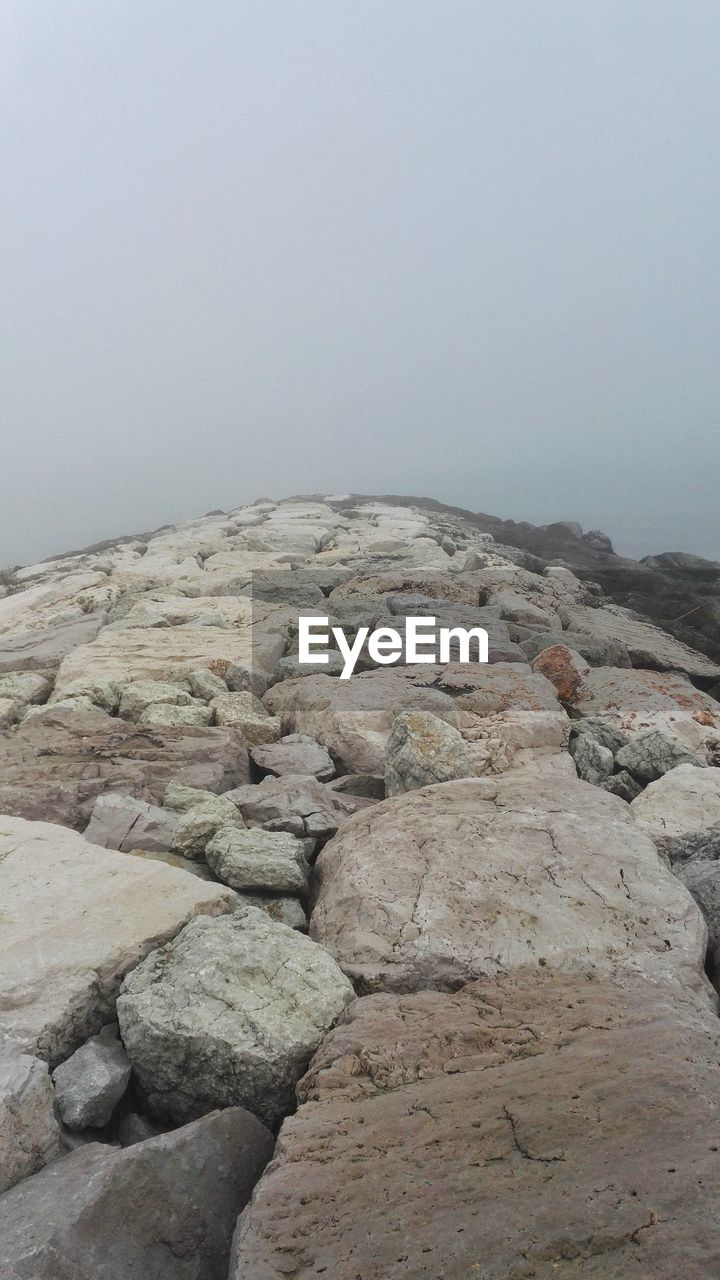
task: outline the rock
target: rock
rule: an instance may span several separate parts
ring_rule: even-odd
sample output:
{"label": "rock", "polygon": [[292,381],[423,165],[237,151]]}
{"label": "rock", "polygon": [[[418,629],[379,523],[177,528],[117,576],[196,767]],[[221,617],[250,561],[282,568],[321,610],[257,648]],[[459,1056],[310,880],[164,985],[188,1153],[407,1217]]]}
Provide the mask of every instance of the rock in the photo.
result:
{"label": "rock", "polygon": [[353,988],[327,952],[293,929],[271,921],[263,911],[243,907],[230,917],[194,921],[171,943],[155,951],[128,976],[117,1004],[121,1033],[138,1082],[151,1113],[178,1123],[218,1106],[244,1105],[273,1127],[293,1105],[295,1083],[321,1039],[354,996]]}
{"label": "rock", "polygon": [[363,802],[334,792],[312,777],[288,775],[280,778],[267,777],[258,784],[235,789],[226,795],[237,806],[247,826],[265,826],[277,831],[287,831],[297,836],[325,840],[336,832],[341,822]]}
{"label": "rock", "polygon": [[720,863],[715,859],[706,861],[699,858],[681,863],[676,863],[674,867],[675,873],[688,889],[698,905],[708,926],[708,959],[711,975],[715,980],[720,972]]}
{"label": "rock", "polygon": [[62,1122],[71,1130],[104,1127],[110,1120],[117,1104],[124,1095],[130,1080],[131,1068],[123,1047],[118,1038],[116,1027],[110,1023],[96,1036],[92,1037],[56,1068],[52,1076],[58,1108]]}
{"label": "rock", "polygon": [[232,827],[240,828],[244,826],[243,820],[234,804],[223,796],[218,796],[201,803],[183,813],[179,818],[173,837],[173,851],[192,860],[205,859],[208,844],[221,828]]}
{"label": "rock", "polygon": [[630,668],[631,662],[626,646],[619,641],[609,638],[584,635],[577,632],[565,633],[534,632],[524,629],[519,637],[520,628],[514,627],[514,631],[527,661],[531,662],[544,651],[559,645],[570,648],[590,667],[608,666],[622,668]]}
{"label": "rock", "polygon": [[5,1191],[23,1178],[27,1177],[58,1156],[60,1151],[60,1134],[54,1112],[52,1087],[47,1065],[36,1058],[8,1047],[0,1049],[0,1192]]}
{"label": "rock", "polygon": [[114,681],[97,676],[85,675],[65,682],[61,690],[57,687],[50,698],[50,705],[76,705],[83,708],[87,699],[95,708],[112,715],[118,711],[121,695],[120,685]]}
{"label": "rock", "polygon": [[590,669],[589,665],[578,652],[562,643],[540,652],[531,665],[533,671],[546,677],[554,686],[561,701],[572,704],[576,702]]}
{"label": "rock", "polygon": [[621,770],[599,783],[604,789],[630,803],[642,792],[642,786],[627,771]]}
{"label": "rock", "polygon": [[427,987],[452,990],[475,978],[526,967],[616,973],[629,970],[657,979],[674,977],[697,990],[705,987],[701,972],[705,943],[703,921],[670,872],[659,862],[654,844],[633,824],[629,809],[616,798],[579,780],[535,777],[531,786],[520,770],[494,780],[470,779],[430,787],[385,801],[348,820],[320,854],[315,869],[318,885],[309,934],[328,948],[361,992],[384,990],[405,992]]}
{"label": "rock", "polygon": [[658,672],[684,672],[690,677],[709,680],[720,675],[720,669],[716,663],[661,629],[639,618],[627,609],[607,604],[600,608],[588,608],[578,604],[569,606],[565,616],[567,624],[572,630],[584,632],[596,640],[609,639],[620,642],[626,647],[635,668],[649,667]]}
{"label": "rock", "polygon": [[585,781],[597,785],[601,784],[612,774],[614,767],[614,760],[612,752],[588,734],[580,734],[572,740],[570,746],[570,752],[574,759],[579,777]]}
{"label": "rock", "polygon": [[131,720],[139,720],[145,710],[154,705],[191,706],[193,701],[189,693],[179,685],[153,680],[142,680],[132,682],[123,688],[119,706],[119,715],[123,718]]}
{"label": "rock", "polygon": [[357,1000],[320,1048],[299,1088],[301,1108],[283,1124],[276,1154],[239,1221],[229,1280],[285,1280],[286,1276],[361,1277],[365,1280],[463,1280],[476,1274],[484,1280],[572,1280],[653,1280],[714,1275],[720,1242],[717,1212],[717,1141],[708,1128],[720,1083],[718,1022],[690,998],[641,979],[626,987],[566,974],[519,973],[473,983],[457,994],[377,995]]}
{"label": "rock", "polygon": [[35,672],[13,672],[5,674],[0,674],[0,698],[9,699],[19,705],[41,704],[46,701],[52,689],[52,681],[42,674]]}
{"label": "rock", "polygon": [[0,729],[5,729],[16,723],[18,719],[18,714],[19,704],[13,699],[5,697],[0,697]]}
{"label": "rock", "polygon": [[466,743],[458,731],[427,711],[412,710],[399,714],[394,721],[386,749],[385,762],[385,792],[387,796],[397,795],[427,785],[472,776],[474,770],[471,756]]}
{"label": "rock", "polygon": [[234,1223],[272,1152],[273,1138],[255,1118],[239,1107],[210,1115],[180,1129],[120,1150],[92,1143],[79,1149],[7,1193],[0,1203],[0,1248],[6,1280],[190,1280],[225,1280]]}
{"label": "rock", "polygon": [[701,767],[704,763],[666,734],[658,730],[651,730],[636,735],[617,753],[616,762],[619,767],[625,769],[639,781],[644,784],[654,781],[679,765],[686,764]]}
{"label": "rock", "polygon": [[173,837],[177,824],[177,816],[165,809],[123,794],[109,793],[98,798],[93,809],[90,821],[84,832],[85,839],[99,847],[119,850],[125,852],[135,849],[143,849],[149,852],[169,852],[172,848]]}
{"label": "rock", "polygon": [[192,705],[178,705],[154,704],[147,707],[141,714],[139,723],[144,726],[175,727],[196,726],[206,726],[210,724],[213,718],[210,710],[205,704],[195,700],[191,700]]}
{"label": "rock", "polygon": [[121,1147],[128,1147],[158,1136],[162,1130],[146,1117],[134,1112],[128,1112],[113,1126],[115,1138]]}
{"label": "rock", "polygon": [[205,848],[205,858],[219,880],[236,890],[263,890],[302,895],[307,892],[309,869],[301,842],[293,835],[280,831],[266,831],[259,828],[246,830],[231,826],[223,826],[215,833]]}
{"label": "rock", "polygon": [[90,615],[41,629],[19,632],[11,636],[5,635],[0,639],[0,672],[19,671],[38,671],[50,673],[56,672],[64,656],[78,646],[94,640],[102,624],[102,617],[98,615]]}
{"label": "rock", "polygon": [[186,812],[204,804],[212,804],[219,798],[225,799],[225,797],[219,797],[213,792],[203,788],[191,787],[172,781],[166,785],[163,802],[166,809],[179,813]]}
{"label": "rock", "polygon": [[274,776],[296,775],[313,776],[323,782],[332,779],[335,773],[334,765],[327,749],[306,734],[291,734],[274,743],[262,746],[255,746],[250,749],[250,758],[259,768]]}
{"label": "rock", "polygon": [[210,884],[161,863],[94,847],[74,832],[55,825],[0,816],[0,897],[3,919],[0,941],[0,1033],[15,1039],[23,1050],[37,1053],[54,1067],[112,1018],[116,993],[125,974],[149,951],[172,936],[196,914],[226,912],[234,907],[234,895],[222,885]]}
{"label": "rock", "polygon": [[630,736],[655,728],[693,752],[697,752],[707,740],[717,739],[720,734],[720,705],[707,695],[696,689],[684,677],[672,673],[634,669],[629,671],[600,668],[589,671],[573,703],[576,714],[599,717]]}
{"label": "rock", "polygon": [[207,668],[202,668],[190,673],[187,678],[191,694],[196,698],[209,703],[215,697],[227,693],[227,686],[224,680]]}
{"label": "rock", "polygon": [[210,708],[216,724],[230,726],[240,731],[248,745],[257,746],[276,741],[281,737],[280,722],[274,717],[268,715],[261,702],[250,692],[236,692],[222,694],[211,701]]}
{"label": "rock", "polygon": [[615,756],[630,740],[629,736],[610,724],[598,717],[588,716],[580,719],[571,721],[570,736],[570,750],[572,751],[573,738],[579,735],[587,734],[609,750]]}
{"label": "rock", "polygon": [[221,672],[227,689],[231,692],[251,692],[256,698],[261,699],[266,691],[270,681],[270,673],[261,669],[257,662],[245,664],[229,663]]}
{"label": "rock", "polygon": [[667,857],[671,864],[693,861],[711,861],[720,859],[720,826],[714,830],[704,829],[686,832],[679,836],[655,836],[655,842],[660,852]]}
{"label": "rock", "polygon": [[[301,661],[298,652],[283,656],[277,664],[271,683],[296,679],[305,676],[313,676],[318,674],[318,665],[314,663],[306,663]],[[340,653],[332,650],[327,655],[328,660],[321,670],[326,677],[340,677],[346,662]]]}
{"label": "rock", "polygon": [[631,812],[638,827],[652,837],[676,837],[702,829],[720,829],[720,769],[699,769],[689,764],[683,764],[671,770],[649,785],[632,803]]}
{"label": "rock", "polygon": [[307,932],[308,923],[304,908],[298,898],[294,897],[275,894],[253,893],[245,893],[237,895],[242,905],[256,908],[265,912],[272,920],[303,932]]}
{"label": "rock", "polygon": [[161,803],[167,782],[174,780],[219,792],[246,781],[249,776],[246,748],[237,732],[226,728],[145,728],[96,712],[90,713],[54,708],[0,735],[0,812],[35,819],[43,819],[85,829],[98,796],[107,792],[129,794],[153,804]]}

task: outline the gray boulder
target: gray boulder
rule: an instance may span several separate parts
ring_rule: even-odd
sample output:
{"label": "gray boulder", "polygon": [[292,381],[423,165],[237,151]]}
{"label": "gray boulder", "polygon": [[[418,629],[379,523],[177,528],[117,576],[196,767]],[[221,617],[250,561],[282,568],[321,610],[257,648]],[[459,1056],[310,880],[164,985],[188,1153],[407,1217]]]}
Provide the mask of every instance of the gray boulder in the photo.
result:
{"label": "gray boulder", "polygon": [[717,860],[707,861],[697,859],[675,866],[675,873],[691,893],[704,916],[708,929],[708,956],[712,974],[716,976],[720,971],[720,864]]}
{"label": "gray boulder", "polygon": [[196,921],[137,966],[124,982],[117,1006],[122,1038],[150,1113],[178,1123],[219,1106],[244,1105],[273,1127],[293,1105],[295,1084],[320,1041],[355,995],[352,986],[328,952],[295,930],[271,921],[263,911],[245,906],[224,919]]}
{"label": "gray boulder", "polygon": [[213,796],[212,798],[193,807],[180,815],[173,837],[173,851],[191,860],[204,860],[208,843],[221,828],[232,826],[243,827],[243,820],[235,806],[223,796]]}
{"label": "gray boulder", "polygon": [[642,786],[625,770],[620,770],[604,780],[600,785],[609,792],[630,803],[642,792]]}
{"label": "gray boulder", "polygon": [[298,733],[288,735],[277,742],[266,745],[252,747],[249,752],[250,757],[259,768],[274,776],[297,775],[312,776],[323,782],[331,780],[335,773],[335,768],[328,750],[308,735]]}
{"label": "gray boulder", "polygon": [[363,805],[357,797],[348,797],[335,793],[313,777],[289,775],[276,778],[267,776],[260,784],[235,788],[226,794],[236,805],[248,826],[265,826],[270,829],[287,831],[297,836],[325,840],[335,833],[344,817]]}
{"label": "gray boulder", "polygon": [[385,765],[385,792],[387,796],[397,795],[424,786],[473,776],[473,763],[466,743],[459,731],[428,711],[410,710],[400,714],[395,718],[386,748]]}
{"label": "gray boulder", "polygon": [[669,860],[671,864],[695,861],[708,861],[720,860],[720,828],[690,831],[678,836],[663,837],[655,836],[655,842],[658,848]]}
{"label": "gray boulder", "polygon": [[588,734],[580,734],[570,742],[570,752],[574,759],[579,777],[585,781],[597,785],[601,784],[612,774],[614,766],[614,760],[612,752]]}
{"label": "gray boulder", "polygon": [[173,705],[162,703],[153,703],[142,712],[138,723],[143,726],[176,727],[209,726],[212,721],[212,714],[209,707],[204,703],[195,699],[190,699],[188,705]]}
{"label": "gray boulder", "polygon": [[59,1113],[64,1124],[71,1130],[103,1127],[109,1122],[116,1106],[125,1093],[130,1080],[131,1068],[122,1044],[119,1040],[115,1024],[110,1024],[97,1035],[91,1038],[55,1069],[52,1076]]}
{"label": "gray boulder", "polygon": [[241,829],[235,826],[223,826],[213,836],[205,848],[205,858],[219,880],[236,890],[265,890],[302,895],[307,893],[309,870],[301,841],[287,832],[265,830],[261,828]]}
{"label": "gray boulder", "polygon": [[138,720],[149,706],[160,705],[188,706],[192,704],[192,699],[187,690],[178,684],[154,680],[141,680],[128,683],[122,690],[119,708],[119,714],[123,719]]}
{"label": "gray boulder", "polygon": [[85,839],[100,847],[125,851],[140,849],[150,852],[169,852],[173,846],[173,837],[178,820],[177,815],[165,809],[123,794],[112,793],[99,797],[94,807],[90,821],[84,833]]}
{"label": "gray boulder", "polygon": [[224,680],[206,667],[190,673],[187,678],[191,693],[196,698],[209,703],[216,696],[227,693],[227,686]]}
{"label": "gray boulder", "polygon": [[3,1280],[225,1280],[234,1225],[273,1150],[273,1138],[257,1119],[239,1107],[209,1115],[179,1130],[118,1150],[94,1143],[83,1146],[6,1193],[0,1201],[0,1252]]}
{"label": "gray boulder", "polygon": [[629,742],[629,735],[623,732],[612,724],[598,717],[589,716],[579,720],[572,720],[571,725],[571,745],[574,738],[580,735],[587,734],[612,752],[614,756]]}
{"label": "gray boulder", "polygon": [[616,754],[616,762],[619,767],[625,769],[642,783],[646,784],[652,782],[679,765],[688,764],[704,768],[704,762],[665,733],[656,729],[636,735]]}
{"label": "gray boulder", "polygon": [[239,895],[239,902],[243,905],[257,908],[263,911],[274,921],[307,933],[308,921],[304,908],[298,898],[286,895],[253,892]]}

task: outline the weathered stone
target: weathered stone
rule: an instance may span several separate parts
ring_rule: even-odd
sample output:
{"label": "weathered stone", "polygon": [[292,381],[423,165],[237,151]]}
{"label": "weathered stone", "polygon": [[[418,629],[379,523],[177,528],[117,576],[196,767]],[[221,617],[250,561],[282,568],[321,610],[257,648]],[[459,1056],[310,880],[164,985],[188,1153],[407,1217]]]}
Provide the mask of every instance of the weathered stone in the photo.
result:
{"label": "weathered stone", "polygon": [[204,726],[210,725],[213,719],[210,709],[207,705],[197,700],[190,700],[189,705],[152,704],[143,711],[138,722],[143,726],[160,727],[181,727]]}
{"label": "weathered stone", "polygon": [[187,921],[200,912],[215,913],[232,910],[235,896],[223,886],[210,884],[160,863],[94,847],[74,832],[56,825],[0,816],[0,898],[3,920],[0,935],[0,1031],[15,1039],[23,1050],[34,1052],[54,1066],[112,1018],[114,1003],[123,976],[151,949],[175,934]]}
{"label": "weathered stone", "polygon": [[89,823],[84,832],[85,839],[98,846],[125,852],[135,849],[143,849],[149,852],[170,852],[178,819],[175,814],[165,809],[125,795],[110,793],[97,798]]}
{"label": "weathered stone", "polygon": [[572,704],[577,701],[585,679],[590,670],[589,665],[578,652],[564,644],[558,644],[540,652],[532,663],[532,671],[546,677],[554,686],[561,701]]}
{"label": "weathered stone", "polygon": [[476,977],[525,967],[617,973],[629,969],[659,978],[675,977],[698,990],[703,987],[704,924],[691,901],[659,859],[654,845],[634,824],[627,806],[604,791],[575,779],[535,778],[531,787],[520,769],[495,780],[469,779],[426,788],[381,803],[349,819],[320,855],[315,869],[319,883],[310,934],[328,948],[361,991],[410,991],[425,987],[451,990]]}
{"label": "weathered stone", "polygon": [[570,730],[570,750],[572,751],[573,740],[577,735],[587,734],[609,750],[615,756],[630,739],[628,734],[624,733],[611,724],[598,717],[588,716],[580,719],[572,720]]}
{"label": "weathered stone", "polygon": [[18,719],[19,703],[13,699],[5,697],[0,697],[0,729],[5,729],[16,723]]}
{"label": "weathered stone", "polygon": [[139,720],[142,714],[149,706],[161,704],[179,706],[192,705],[192,699],[189,693],[178,684],[152,680],[139,680],[126,685],[122,690],[119,707],[119,716],[131,720]]}
{"label": "weathered stone", "polygon": [[224,796],[216,796],[185,811],[180,817],[174,832],[172,845],[173,851],[193,860],[205,858],[207,845],[221,828],[231,826],[241,828],[244,824],[236,806]]}
{"label": "weathered stone", "polygon": [[113,1024],[109,1024],[96,1036],[90,1038],[54,1070],[52,1076],[59,1113],[63,1123],[71,1130],[81,1130],[92,1127],[101,1128],[109,1122],[116,1106],[126,1091],[131,1076],[131,1067]]}
{"label": "weathered stone", "polygon": [[175,812],[183,813],[207,803],[212,804],[219,798],[214,792],[201,788],[187,786],[171,780],[166,786],[163,802],[165,808]]}
{"label": "weathered stone", "polygon": [[671,864],[693,861],[711,861],[720,859],[720,827],[713,829],[703,829],[686,832],[679,836],[655,836],[655,842],[660,852],[667,857]]}
{"label": "weathered stone", "polygon": [[302,843],[294,835],[280,831],[267,831],[260,828],[246,830],[233,826],[223,826],[212,836],[205,849],[205,858],[219,880],[236,890],[264,890],[285,893],[306,894],[309,870]]}
{"label": "weathered stone", "polygon": [[606,604],[601,608],[587,608],[580,605],[570,605],[566,615],[567,624],[574,630],[583,631],[596,638],[607,638],[619,641],[625,645],[635,668],[650,667],[657,671],[684,672],[693,677],[708,680],[720,673],[718,665],[703,654],[692,649],[668,633],[639,618],[624,608]]}
{"label": "weathered stone", "polygon": [[464,1280],[476,1274],[486,1280],[576,1280],[667,1280],[714,1275],[720,1247],[715,1100],[720,1084],[720,1025],[712,1012],[661,985],[641,979],[625,987],[565,974],[520,974],[475,982],[456,995],[425,992],[409,996],[378,995],[356,1001],[322,1045],[298,1091],[305,1104],[284,1123],[276,1154],[239,1222],[229,1280],[284,1280],[288,1275],[376,1280]]}
{"label": "weathered stone", "polygon": [[0,672],[19,671],[30,671],[55,672],[66,654],[78,646],[94,640],[102,624],[102,616],[90,615],[41,629],[19,632],[10,636],[4,635],[0,641]]}
{"label": "weathered stone", "polygon": [[252,747],[249,752],[251,760],[261,769],[274,776],[296,775],[313,776],[323,782],[332,779],[335,773],[334,765],[327,749],[306,734],[291,734],[272,744]]}
{"label": "weathered stone", "polygon": [[250,691],[244,692],[226,693],[214,698],[209,706],[216,724],[230,726],[240,731],[248,745],[255,746],[277,741],[281,735],[280,721],[268,714],[262,704]]}
{"label": "weathered stone", "polygon": [[187,678],[191,694],[197,698],[209,703],[214,697],[227,693],[227,686],[224,680],[207,668],[202,668],[190,673]]}
{"label": "weathered stone", "polygon": [[398,714],[393,724],[386,748],[384,777],[386,796],[393,796],[427,785],[472,776],[474,771],[472,759],[466,743],[458,731],[427,711],[412,710]]}
{"label": "weathered stone", "polygon": [[94,707],[112,715],[118,710],[121,694],[121,688],[118,682],[89,674],[65,682],[61,689],[56,687],[50,698],[50,705],[68,705],[73,703],[84,704],[84,700],[88,699]]}
{"label": "weathered stone", "polygon": [[574,738],[570,744],[570,752],[574,759],[579,777],[587,782],[598,785],[602,783],[612,774],[614,766],[614,760],[612,752],[588,734],[582,734]]}
{"label": "weathered stone", "polygon": [[170,779],[220,792],[249,779],[247,753],[241,737],[231,728],[144,728],[98,712],[90,713],[54,708],[0,735],[0,812],[40,820],[44,819],[85,829],[98,796],[108,792],[128,794],[151,803],[160,803]]}
{"label": "weathered stone", "polygon": [[226,795],[237,807],[248,826],[268,826],[277,831],[288,831],[293,834],[323,840],[334,834],[343,820],[364,804],[361,799],[334,792],[313,777],[290,775],[276,778],[268,776],[258,784],[235,789]]}
{"label": "weathered stone", "polygon": [[258,893],[243,893],[238,895],[240,903],[246,906],[255,907],[265,912],[272,920],[303,932],[307,932],[308,923],[304,908],[298,898],[276,894]]}
{"label": "weathered stone", "polygon": [[234,1223],[272,1152],[273,1138],[255,1118],[239,1107],[209,1115],[181,1129],[119,1150],[96,1144],[85,1145],[5,1194],[0,1204],[0,1248],[4,1280],[153,1280],[225,1280]]}
{"label": "weathered stone", "polygon": [[695,688],[683,677],[673,673],[632,669],[628,671],[597,667],[588,672],[573,703],[576,714],[600,717],[630,736],[653,729],[659,730],[695,753],[709,739],[717,739],[720,734],[720,704]]}
{"label": "weathered stone", "polygon": [[699,906],[708,927],[708,959],[712,976],[716,981],[720,971],[720,863],[716,860],[705,861],[697,859],[675,865],[675,872],[688,889]]}
{"label": "weathered stone", "polygon": [[720,828],[720,768],[697,769],[694,765],[684,764],[671,770],[649,785],[632,804],[632,815],[638,827],[653,837],[676,837],[692,831]]}
{"label": "weathered stone", "polygon": [[[301,661],[298,652],[282,656],[277,665],[271,683],[295,679],[306,676],[318,675],[318,665],[314,663],[306,663]],[[322,673],[326,676],[333,677],[339,677],[345,667],[345,660],[339,652],[330,650],[327,655],[328,662],[323,665]]]}
{"label": "weathered stone", "polygon": [[0,698],[7,698],[20,705],[40,704],[46,701],[52,689],[52,681],[42,674],[35,672],[18,672],[0,674]]}
{"label": "weathered stone", "polygon": [[628,744],[617,753],[616,762],[619,767],[625,769],[641,782],[645,784],[655,780],[683,763],[701,767],[705,763],[667,735],[658,730],[650,730],[633,737]]}
{"label": "weathered stone", "polygon": [[128,976],[117,1004],[122,1037],[150,1112],[179,1122],[218,1106],[245,1105],[272,1127],[292,1105],[295,1084],[319,1042],[355,994],[329,953],[295,930],[271,921],[262,910],[241,907],[235,914],[214,921],[207,918],[190,923],[173,942],[155,951]]}
{"label": "weathered stone", "polygon": [[60,1147],[60,1134],[54,1112],[52,1087],[47,1066],[37,1058],[24,1054],[10,1047],[0,1048],[0,1193],[28,1176],[59,1155]]}
{"label": "weathered stone", "polygon": [[533,632],[516,626],[512,629],[526,660],[531,662],[544,651],[558,645],[568,646],[581,657],[589,667],[608,666],[622,668],[630,668],[631,662],[626,646],[619,641],[609,638],[590,636],[575,632]]}
{"label": "weathered stone", "polygon": [[627,771],[621,770],[599,783],[604,789],[630,803],[642,792],[642,786]]}

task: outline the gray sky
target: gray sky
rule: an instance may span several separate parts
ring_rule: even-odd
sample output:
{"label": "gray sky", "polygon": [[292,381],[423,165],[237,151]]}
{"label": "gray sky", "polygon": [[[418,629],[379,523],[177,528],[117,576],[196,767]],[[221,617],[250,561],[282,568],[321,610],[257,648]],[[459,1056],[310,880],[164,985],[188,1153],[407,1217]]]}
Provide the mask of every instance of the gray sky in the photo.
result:
{"label": "gray sky", "polygon": [[315,490],[416,493],[519,520],[573,519],[606,529],[626,554],[678,548],[720,557],[719,106],[720,6],[711,0],[154,0],[5,0],[0,17],[0,566],[253,499]]}

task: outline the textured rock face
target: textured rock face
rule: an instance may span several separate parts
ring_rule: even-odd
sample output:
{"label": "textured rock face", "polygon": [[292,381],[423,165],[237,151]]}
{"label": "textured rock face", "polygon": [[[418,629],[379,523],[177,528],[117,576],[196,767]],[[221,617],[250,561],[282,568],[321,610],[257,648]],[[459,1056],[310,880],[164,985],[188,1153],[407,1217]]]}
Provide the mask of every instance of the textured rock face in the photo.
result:
{"label": "textured rock face", "polygon": [[651,784],[632,802],[632,814],[638,827],[654,838],[675,837],[692,831],[720,828],[720,769],[699,769],[687,763],[673,769]]}
{"label": "textured rock face", "polygon": [[233,729],[211,728],[144,729],[98,712],[78,712],[56,707],[0,735],[0,812],[84,829],[99,795],[118,791],[152,803],[161,803],[165,788],[170,779],[220,792],[248,780],[247,753],[242,739]]}
{"label": "textured rock face", "polygon": [[60,1134],[54,1112],[52,1087],[47,1065],[35,1057],[21,1053],[11,1048],[0,1049],[0,1193],[34,1172],[59,1155]]}
{"label": "textured rock face", "polygon": [[250,755],[254,763],[265,772],[274,776],[297,775],[312,776],[323,782],[332,779],[335,773],[333,762],[326,748],[321,746],[312,738],[303,734],[291,734],[275,743],[251,748]]}
{"label": "textured rock face", "polygon": [[109,1122],[115,1108],[127,1089],[131,1072],[129,1061],[117,1036],[117,1028],[109,1024],[98,1036],[92,1037],[73,1054],[56,1068],[52,1076],[59,1113],[64,1124],[70,1129],[101,1128]]}
{"label": "textured rock face", "polygon": [[74,832],[53,825],[0,816],[0,898],[4,922],[0,936],[0,1030],[54,1065],[108,1021],[123,977],[150,950],[173,935],[197,913],[230,911],[235,896],[223,886],[210,884],[161,863],[95,848]]}
{"label": "textured rock face", "polygon": [[309,869],[301,841],[289,833],[259,829],[245,830],[234,827],[223,827],[212,838],[205,850],[206,859],[220,881],[239,891],[258,890],[304,895],[308,888]]}
{"label": "textured rock face", "polygon": [[325,1040],[300,1088],[300,1096],[311,1100],[283,1125],[276,1156],[237,1226],[230,1280],[277,1280],[288,1275],[373,1280],[482,1277],[487,1280],[592,1276],[594,1280],[662,1280],[715,1274],[720,1248],[717,1208],[718,1144],[711,1117],[720,1083],[718,1020],[690,998],[643,980],[624,988],[571,976],[519,974],[477,982],[457,995],[374,996],[356,1001],[339,1027]]}
{"label": "textured rock face", "polygon": [[312,777],[300,777],[289,775],[277,778],[267,777],[258,785],[235,789],[227,795],[236,805],[248,826],[266,826],[270,829],[287,831],[295,835],[324,840],[335,833],[343,819],[367,802],[362,799],[334,792]]}
{"label": "textured rock face", "polygon": [[170,944],[152,953],[125,981],[117,1006],[121,1033],[138,1082],[154,1115],[180,1122],[218,1106],[244,1105],[271,1126],[291,1107],[295,1083],[322,1038],[355,994],[330,954],[291,928],[275,922],[256,908],[242,908],[223,919],[194,921]]}
{"label": "textured rock face", "polygon": [[99,847],[127,851],[139,848],[149,852],[170,852],[178,816],[167,810],[124,795],[110,793],[99,797],[94,806],[89,824],[84,832],[85,839]]}
{"label": "textured rock face", "polygon": [[239,1108],[209,1115],[186,1127],[118,1151],[98,1144],[86,1145],[6,1194],[0,1201],[0,1252],[5,1280],[147,1280],[225,1280],[234,1224],[272,1152],[272,1137],[255,1118]]}
{"label": "textured rock face", "polygon": [[616,754],[616,762],[619,767],[625,769],[643,784],[654,781],[681,764],[701,765],[705,763],[685,749],[666,735],[656,730],[651,730],[646,733],[637,735]]}
{"label": "textured rock face", "polygon": [[385,766],[385,791],[387,796],[397,795],[423,786],[471,776],[474,772],[472,759],[466,743],[458,731],[428,712],[413,711],[400,714],[394,722],[386,749]]}
{"label": "textured rock face", "polygon": [[318,858],[319,889],[310,927],[311,936],[327,947],[362,991],[412,991],[424,987],[452,990],[477,977],[531,966],[563,970],[596,968],[612,973],[627,969],[678,980],[700,989],[706,931],[698,912],[660,861],[653,843],[634,826],[627,807],[617,798],[579,781],[535,780],[531,787],[519,770],[493,782],[480,779],[446,783],[389,800],[349,820]]}
{"label": "textured rock face", "polygon": [[630,735],[656,729],[695,753],[708,740],[717,739],[720,734],[720,704],[708,695],[697,690],[686,680],[677,674],[642,670],[625,671],[608,668],[598,668],[588,672],[578,695],[573,704],[577,712],[583,715],[599,716]]}

